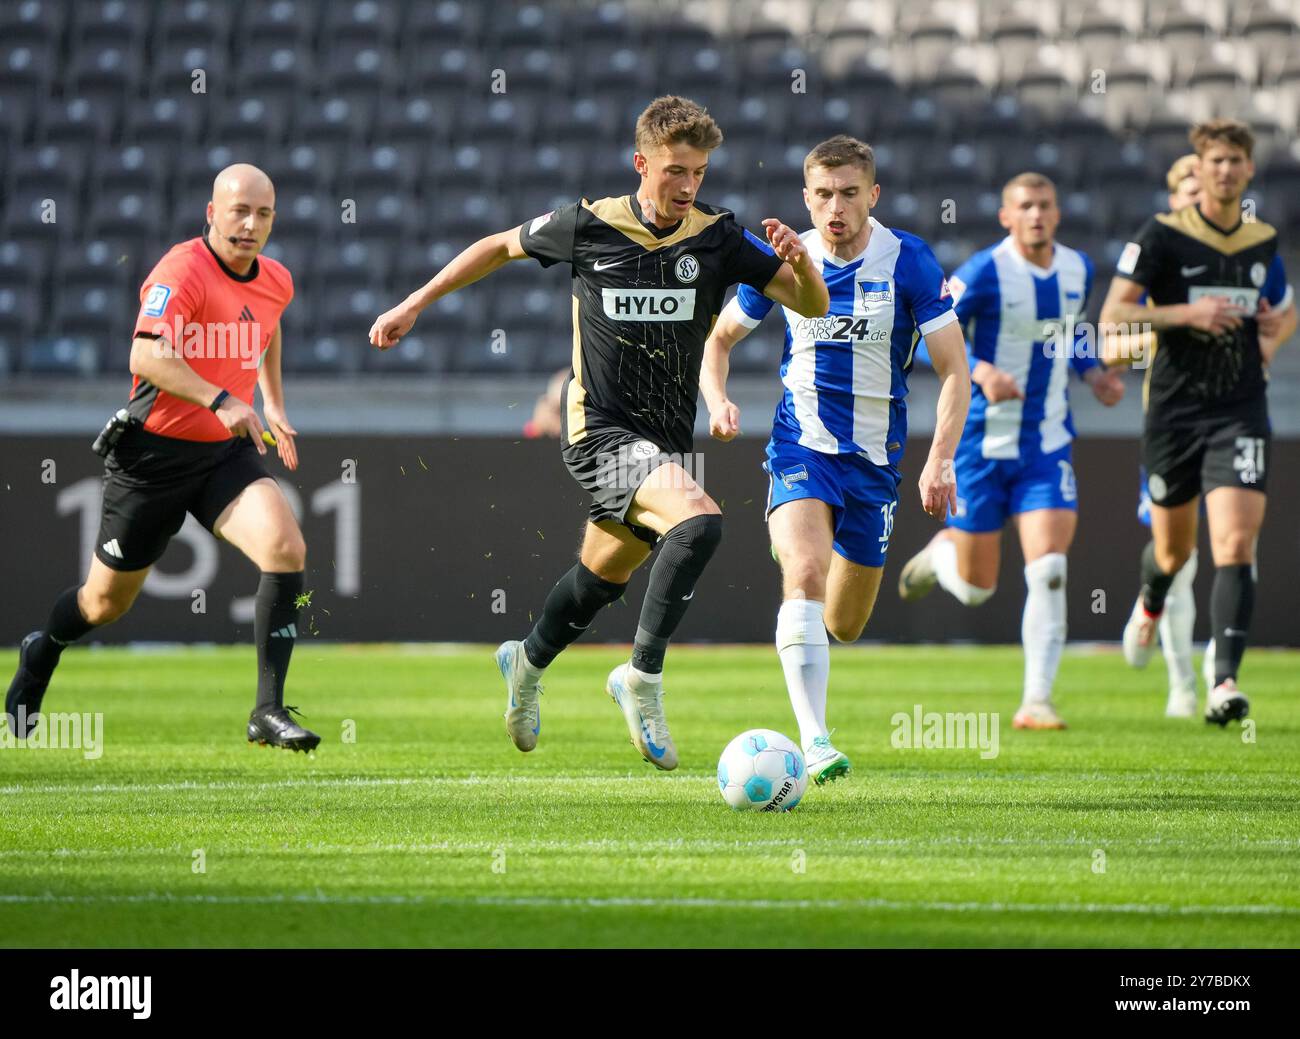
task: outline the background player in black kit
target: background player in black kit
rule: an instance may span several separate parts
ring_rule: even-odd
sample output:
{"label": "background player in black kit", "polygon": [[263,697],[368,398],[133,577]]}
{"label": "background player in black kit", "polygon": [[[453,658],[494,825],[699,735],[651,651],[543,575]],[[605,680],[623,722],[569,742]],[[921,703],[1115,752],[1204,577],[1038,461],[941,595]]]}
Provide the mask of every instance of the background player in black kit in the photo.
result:
{"label": "background player in black kit", "polygon": [[[1270,433],[1260,339],[1282,341],[1296,328],[1294,301],[1278,252],[1276,230],[1263,222],[1243,219],[1241,198],[1253,174],[1253,136],[1245,123],[1221,118],[1195,126],[1189,136],[1199,159],[1200,197],[1196,205],[1152,218],[1123,252],[1101,316],[1102,323],[1152,326],[1159,340],[1148,379],[1143,454],[1152,506],[1152,541],[1144,551],[1141,564],[1142,591],[1124,631],[1125,656],[1133,666],[1144,666],[1154,646],[1156,629],[1171,582],[1196,546],[1199,498],[1204,493],[1215,571],[1210,610],[1215,649],[1214,685],[1207,698],[1206,720],[1223,725],[1247,715],[1250,704],[1235,685],[1252,614],[1255,584],[1255,546],[1265,511]],[[1152,306],[1137,302],[1145,290]]]}
{"label": "background player in black kit", "polygon": [[578,562],[554,587],[526,640],[505,642],[495,656],[508,687],[507,732],[520,751],[531,751],[538,741],[541,672],[592,623],[599,610],[620,598],[632,574],[662,539],[640,615],[631,660],[612,671],[606,689],[624,713],[633,745],[658,769],[675,769],[678,759],[662,709],[662,667],[667,644],[691,602],[697,580],[720,542],[721,511],[688,472],[703,347],[730,285],[744,282],[805,316],[823,316],[829,307],[828,291],[795,232],[775,219],[764,220],[770,248],[741,227],[730,212],[696,201],[710,154],[723,136],[705,110],[690,100],[669,96],[656,99],[638,118],[633,164],[641,180],[637,194],[569,205],[471,245],[419,291],[375,321],[369,340],[382,350],[391,347],[412,327],[422,308],[494,271],[508,261],[532,257],[545,266],[563,262],[572,266],[574,339],[572,373],[564,392],[562,446],[566,467],[593,499]]}

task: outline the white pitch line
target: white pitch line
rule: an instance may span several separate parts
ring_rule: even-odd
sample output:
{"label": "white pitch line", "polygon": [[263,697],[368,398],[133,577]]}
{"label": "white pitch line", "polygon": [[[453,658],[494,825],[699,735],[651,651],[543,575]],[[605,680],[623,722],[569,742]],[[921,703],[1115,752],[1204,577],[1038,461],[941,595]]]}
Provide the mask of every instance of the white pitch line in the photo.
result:
{"label": "white pitch line", "polygon": [[302,788],[417,786],[425,785],[492,786],[507,786],[512,784],[567,783],[608,785],[618,783],[634,782],[669,783],[712,781],[709,777],[678,775],[639,776],[630,774],[595,775],[556,775],[433,777],[352,777],[295,779],[275,781],[227,780],[206,782],[182,781],[171,783],[138,784],[126,783],[11,785],[0,787],[0,794],[83,794],[148,793],[182,791],[255,790]]}
{"label": "white pitch line", "polygon": [[[482,786],[503,787],[515,784],[570,784],[610,786],[636,783],[650,786],[682,783],[712,785],[712,775],[674,774],[611,774],[589,773],[585,774],[537,774],[443,777],[431,776],[379,777],[315,777],[270,781],[249,778],[200,782],[189,780],[164,783],[57,783],[35,784],[13,783],[0,787],[0,795],[149,793],[234,790],[272,790],[276,789],[425,786]],[[873,775],[872,779],[896,782],[931,782],[951,778],[1022,782],[1026,780],[1055,781],[1071,778],[1098,779],[1108,778],[1103,774],[1093,772],[1074,775],[1003,773],[975,774],[959,771],[930,771],[923,774],[880,772]],[[1211,785],[1219,779],[1241,781],[1240,773],[1196,774],[1197,783]],[[1289,785],[1300,785],[1300,776],[1270,776],[1271,781]]]}
{"label": "white pitch line", "polygon": [[[548,840],[447,841],[424,843],[321,844],[313,843],[282,847],[240,847],[205,845],[208,855],[228,857],[391,854],[478,853],[504,850],[514,852],[627,853],[678,851],[686,853],[774,849],[797,849],[809,852],[851,852],[877,849],[950,847],[1051,849],[1085,847],[1179,849],[1191,847],[1201,851],[1293,850],[1300,841],[1282,838],[1211,843],[1184,839],[1144,838],[1123,839],[1071,838],[1046,839],[1032,838],[943,836],[930,838],[805,838],[733,840],[678,838],[638,841],[607,839],[570,841]],[[0,850],[0,859],[90,859],[192,855],[193,848],[178,846],[164,847],[13,849]]]}
{"label": "white pitch line", "polygon": [[1129,903],[1044,903],[913,901],[889,899],[774,899],[511,897],[452,897],[408,895],[328,895],[320,891],[313,893],[262,895],[200,895],[154,892],[124,895],[0,895],[0,904],[64,905],[118,904],[237,905],[376,905],[454,907],[622,909],[626,908],[784,910],[832,909],[839,910],[929,911],[951,913],[1072,913],[1164,916],[1235,915],[1258,916],[1300,916],[1300,907],[1272,905],[1180,905]]}

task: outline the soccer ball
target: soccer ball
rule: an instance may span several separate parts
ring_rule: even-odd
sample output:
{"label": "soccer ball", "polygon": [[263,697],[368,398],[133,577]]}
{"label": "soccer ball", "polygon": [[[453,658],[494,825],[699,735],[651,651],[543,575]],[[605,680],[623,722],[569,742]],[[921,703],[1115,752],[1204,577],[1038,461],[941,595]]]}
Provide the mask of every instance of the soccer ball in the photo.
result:
{"label": "soccer ball", "polygon": [[717,776],[720,791],[725,801],[735,810],[787,811],[796,807],[806,789],[808,778],[803,755],[799,747],[782,734],[769,729],[752,729],[737,736],[725,748],[718,763]]}

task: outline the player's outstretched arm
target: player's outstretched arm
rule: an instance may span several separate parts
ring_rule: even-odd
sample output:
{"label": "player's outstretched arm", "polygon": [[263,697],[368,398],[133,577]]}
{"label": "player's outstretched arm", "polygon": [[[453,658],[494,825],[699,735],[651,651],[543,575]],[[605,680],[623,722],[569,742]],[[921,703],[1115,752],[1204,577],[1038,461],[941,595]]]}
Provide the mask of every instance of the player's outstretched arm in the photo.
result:
{"label": "player's outstretched arm", "polygon": [[731,441],[739,433],[739,408],[727,398],[726,385],[729,373],[729,356],[733,346],[750,333],[750,329],[735,318],[730,305],[724,308],[706,342],[701,366],[700,387],[710,418],[710,435],[723,442]]}
{"label": "player's outstretched arm", "polygon": [[[224,388],[202,379],[166,337],[137,336],[132,343],[129,366],[131,373],[147,381],[161,391],[204,407],[209,407]],[[249,404],[229,394],[215,413],[230,432],[237,436],[250,436],[261,455],[267,453],[262,438],[264,428],[254,409]]]}
{"label": "player's outstretched arm", "polygon": [[764,295],[806,317],[820,317],[827,313],[830,305],[829,294],[824,282],[798,234],[775,218],[769,218],[762,221],[767,233],[768,240],[777,256],[785,262],[773,278],[763,289]]}
{"label": "player's outstretched arm", "polygon": [[394,346],[412,327],[423,309],[440,298],[483,278],[508,262],[527,257],[520,240],[521,229],[517,227],[481,239],[461,252],[427,283],[407,297],[403,302],[378,317],[370,330],[369,341],[381,350]]}
{"label": "player's outstretched arm", "polygon": [[937,406],[935,430],[929,455],[919,481],[919,488],[924,512],[941,520],[957,509],[957,491],[955,475],[954,456],[966,420],[970,402],[970,375],[965,342],[960,324],[953,322],[925,336],[933,366],[942,383]]}

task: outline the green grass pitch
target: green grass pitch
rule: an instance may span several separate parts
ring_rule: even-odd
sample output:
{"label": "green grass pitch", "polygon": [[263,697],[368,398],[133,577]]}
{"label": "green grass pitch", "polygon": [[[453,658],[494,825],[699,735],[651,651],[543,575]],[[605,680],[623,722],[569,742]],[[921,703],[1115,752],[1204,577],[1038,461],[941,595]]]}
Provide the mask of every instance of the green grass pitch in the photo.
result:
{"label": "green grass pitch", "polygon": [[[46,703],[50,711],[103,712],[104,752],[92,761],[76,750],[0,749],[0,943],[9,946],[1300,946],[1300,654],[1252,650],[1242,684],[1252,698],[1254,729],[1164,719],[1164,669],[1130,672],[1115,651],[1068,651],[1055,698],[1071,727],[1067,732],[1013,732],[1022,664],[1018,648],[853,647],[833,650],[831,721],[856,770],[846,782],[811,790],[793,813],[732,813],[721,800],[713,774],[722,746],[744,728],[769,727],[798,736],[771,648],[674,647],[668,659],[666,708],[683,761],[676,774],[658,774],[630,747],[621,715],[602,690],[625,647],[574,647],[547,675],[540,748],[528,756],[516,752],[503,732],[503,689],[488,647],[336,647],[302,641],[295,656],[288,699],[326,739],[312,757],[247,745],[242,726],[251,705],[252,649],[74,650],[66,655]],[[986,760],[971,749],[895,749],[890,717],[919,703],[927,712],[999,711],[999,756]]]}

